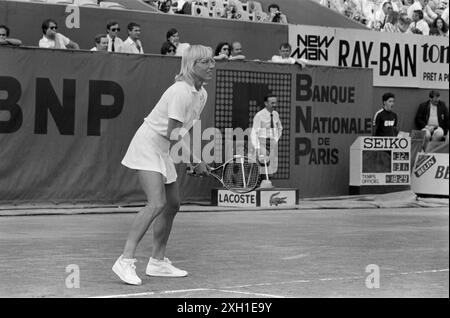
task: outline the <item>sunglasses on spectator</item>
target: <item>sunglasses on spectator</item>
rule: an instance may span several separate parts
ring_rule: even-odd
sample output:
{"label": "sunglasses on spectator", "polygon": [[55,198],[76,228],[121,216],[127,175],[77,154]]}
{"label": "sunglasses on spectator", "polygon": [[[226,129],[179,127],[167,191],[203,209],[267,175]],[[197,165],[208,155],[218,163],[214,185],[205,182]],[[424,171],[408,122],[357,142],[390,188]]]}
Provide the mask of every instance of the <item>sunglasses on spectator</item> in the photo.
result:
{"label": "sunglasses on spectator", "polygon": [[50,27],[49,28],[49,29],[54,30],[58,29],[57,28],[57,26],[52,26]]}
{"label": "sunglasses on spectator", "polygon": [[5,34],[1,33],[0,32],[0,36],[5,36],[6,38],[6,32]]}
{"label": "sunglasses on spectator", "polygon": [[113,31],[112,32],[120,31],[120,28],[113,28],[109,30]]}

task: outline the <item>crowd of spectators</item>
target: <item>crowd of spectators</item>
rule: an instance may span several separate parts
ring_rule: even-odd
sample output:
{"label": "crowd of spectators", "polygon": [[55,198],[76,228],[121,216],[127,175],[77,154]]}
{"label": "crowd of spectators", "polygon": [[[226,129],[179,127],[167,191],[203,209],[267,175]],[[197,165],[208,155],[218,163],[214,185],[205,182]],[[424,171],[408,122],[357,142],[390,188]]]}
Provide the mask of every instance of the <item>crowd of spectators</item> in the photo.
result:
{"label": "crowd of spectators", "polygon": [[[127,28],[128,38],[123,40],[119,37],[120,27],[119,23],[115,21],[111,21],[106,24],[106,33],[99,33],[93,38],[94,45],[89,51],[135,54],[144,54],[144,50],[140,39],[141,29],[140,25],[134,22],[128,23]],[[50,18],[43,21],[41,25],[43,36],[37,43],[39,47],[53,49],[67,49],[80,50],[80,46],[73,40],[58,32],[58,25],[56,20]],[[223,41],[218,43],[215,50],[214,59],[228,61],[241,61],[247,59],[243,51],[243,47],[240,42],[236,40],[232,42],[227,42]],[[177,29],[171,27],[166,34],[166,40],[163,42],[159,53],[163,55],[168,55],[181,56],[191,44],[180,41],[180,35]],[[278,55],[274,55],[268,62],[287,64],[298,64],[304,67],[308,62],[303,59],[298,60],[290,57],[292,49],[289,43],[283,43],[279,48]],[[5,25],[0,25],[0,45],[12,45],[19,46],[23,44],[20,40],[9,37],[10,33],[10,29]],[[261,61],[258,58],[253,61]]]}
{"label": "crowd of spectators", "polygon": [[275,3],[268,6],[265,12],[260,2],[256,1],[224,0],[147,0],[145,1],[154,6],[160,11],[169,14],[182,14],[207,17],[242,20],[249,21],[262,22],[281,23],[286,24],[288,23],[286,15],[281,10],[280,6]]}
{"label": "crowd of spectators", "polygon": [[359,22],[368,28],[377,31],[388,32],[407,33],[442,36],[449,37],[449,17],[448,0],[345,0],[314,0],[325,6],[342,14],[349,18]]}

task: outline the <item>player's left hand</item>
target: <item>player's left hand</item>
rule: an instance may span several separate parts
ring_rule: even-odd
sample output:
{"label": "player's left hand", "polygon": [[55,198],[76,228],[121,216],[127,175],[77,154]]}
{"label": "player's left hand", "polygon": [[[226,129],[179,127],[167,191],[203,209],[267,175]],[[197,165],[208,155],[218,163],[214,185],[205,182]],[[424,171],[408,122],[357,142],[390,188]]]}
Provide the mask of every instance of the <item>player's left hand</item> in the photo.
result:
{"label": "player's left hand", "polygon": [[208,165],[206,163],[202,162],[201,162],[195,166],[194,169],[194,173],[201,176],[208,176],[209,174],[210,169]]}

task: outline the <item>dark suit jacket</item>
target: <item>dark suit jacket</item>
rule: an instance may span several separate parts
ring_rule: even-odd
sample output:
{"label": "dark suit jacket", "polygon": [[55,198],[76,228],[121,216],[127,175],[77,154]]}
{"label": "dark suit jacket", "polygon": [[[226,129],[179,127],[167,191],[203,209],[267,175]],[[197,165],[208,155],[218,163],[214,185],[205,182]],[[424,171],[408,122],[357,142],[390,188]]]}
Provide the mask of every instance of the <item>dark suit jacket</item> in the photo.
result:
{"label": "dark suit jacket", "polygon": [[[420,104],[416,114],[415,120],[416,128],[419,130],[423,129],[427,125],[429,117],[430,109],[430,101],[428,101]],[[447,133],[449,126],[449,112],[447,108],[445,102],[439,101],[437,108],[438,122],[440,127],[444,130],[444,134],[448,134]]]}

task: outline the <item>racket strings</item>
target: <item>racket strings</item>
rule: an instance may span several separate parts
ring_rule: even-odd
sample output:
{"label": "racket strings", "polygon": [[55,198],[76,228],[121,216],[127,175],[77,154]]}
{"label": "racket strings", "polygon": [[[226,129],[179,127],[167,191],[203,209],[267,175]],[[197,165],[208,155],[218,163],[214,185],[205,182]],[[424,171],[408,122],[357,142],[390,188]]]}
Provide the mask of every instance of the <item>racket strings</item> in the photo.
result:
{"label": "racket strings", "polygon": [[242,162],[240,160],[236,160],[227,164],[224,168],[223,175],[223,183],[226,188],[231,189],[237,190],[241,189],[243,191],[255,188],[258,182],[259,176],[259,167],[256,163],[246,160]]}

